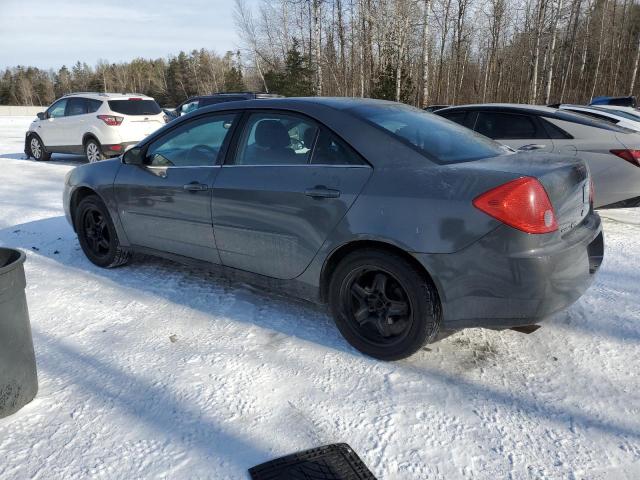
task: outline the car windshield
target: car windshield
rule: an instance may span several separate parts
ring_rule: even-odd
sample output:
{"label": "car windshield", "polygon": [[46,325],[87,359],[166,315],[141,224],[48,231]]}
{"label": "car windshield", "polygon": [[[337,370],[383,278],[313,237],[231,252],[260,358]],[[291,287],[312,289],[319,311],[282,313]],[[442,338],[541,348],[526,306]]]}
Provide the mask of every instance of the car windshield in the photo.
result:
{"label": "car windshield", "polygon": [[110,109],[114,112],[126,115],[155,115],[161,113],[161,110],[158,104],[153,100],[131,99],[125,100],[112,100],[108,101]]}
{"label": "car windshield", "polygon": [[390,104],[362,105],[349,109],[353,114],[388,132],[396,138],[407,144],[437,163],[449,164],[475,160],[504,154],[505,150],[498,143],[446,119],[407,105],[388,103]]}

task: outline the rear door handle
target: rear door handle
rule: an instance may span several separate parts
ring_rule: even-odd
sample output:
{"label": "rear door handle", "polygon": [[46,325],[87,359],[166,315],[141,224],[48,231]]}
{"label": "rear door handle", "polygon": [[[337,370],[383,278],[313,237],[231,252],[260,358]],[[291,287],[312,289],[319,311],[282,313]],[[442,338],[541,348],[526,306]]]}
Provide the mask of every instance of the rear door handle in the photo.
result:
{"label": "rear door handle", "polygon": [[197,182],[191,182],[191,183],[183,185],[184,190],[191,191],[204,191],[209,189],[208,185]]}
{"label": "rear door handle", "polygon": [[338,190],[332,189],[322,186],[317,186],[312,188],[305,190],[305,195],[310,197],[317,198],[336,198],[340,197],[341,192]]}

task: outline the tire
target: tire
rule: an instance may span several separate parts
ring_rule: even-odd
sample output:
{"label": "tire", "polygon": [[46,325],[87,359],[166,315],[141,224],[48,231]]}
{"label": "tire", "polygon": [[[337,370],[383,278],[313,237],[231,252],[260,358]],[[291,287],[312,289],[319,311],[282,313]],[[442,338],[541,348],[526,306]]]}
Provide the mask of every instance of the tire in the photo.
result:
{"label": "tire", "polygon": [[90,138],[85,142],[84,146],[85,154],[89,163],[95,163],[102,160],[106,159],[106,156],[103,154],[102,149],[98,141],[92,138]]}
{"label": "tire", "polygon": [[367,249],[350,253],[339,263],[330,279],[329,290],[329,305],[337,327],[348,342],[362,353],[381,360],[399,360],[410,356],[435,339],[438,333],[441,318],[439,298],[435,287],[429,278],[403,257],[394,253],[375,249]]}
{"label": "tire", "polygon": [[30,135],[28,142],[28,147],[29,155],[37,161],[47,161],[51,159],[51,154],[46,151],[45,147],[40,138],[36,135]]}
{"label": "tire", "polygon": [[106,207],[100,198],[94,194],[83,199],[76,209],[74,221],[75,227],[82,250],[90,261],[96,265],[105,268],[112,268],[127,264],[132,254],[120,246],[116,230]]}

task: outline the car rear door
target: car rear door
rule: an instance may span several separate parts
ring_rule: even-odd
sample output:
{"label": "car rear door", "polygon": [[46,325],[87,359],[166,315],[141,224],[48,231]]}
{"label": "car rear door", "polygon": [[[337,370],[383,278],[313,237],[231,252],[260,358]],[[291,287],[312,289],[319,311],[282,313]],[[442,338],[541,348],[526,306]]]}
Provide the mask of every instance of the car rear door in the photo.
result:
{"label": "car rear door", "polygon": [[225,112],[200,116],[177,125],[152,142],[144,149],[145,163],[141,165],[122,164],[114,183],[114,191],[122,224],[130,244],[219,264],[212,224],[211,205],[211,188],[221,168],[218,161],[223,156],[238,116],[234,113]]}
{"label": "car rear door", "polygon": [[247,115],[244,127],[239,132],[225,163],[215,181],[212,200],[214,231],[222,263],[227,266],[280,279],[291,279],[300,275],[309,264],[327,237],[346,213],[362,189],[372,171],[371,167],[344,142],[326,128],[306,117],[291,113],[255,111]]}
{"label": "car rear door", "polygon": [[527,150],[533,150],[552,152],[554,147],[553,142],[535,116],[522,113],[515,113],[499,111],[484,110],[480,110],[477,117],[474,130],[488,137],[498,141],[515,149]]}
{"label": "car rear door", "polygon": [[68,138],[68,145],[72,147],[77,147],[81,152],[83,136],[88,130],[88,103],[87,99],[79,97],[74,97],[69,99],[66,108],[66,122],[65,127]]}

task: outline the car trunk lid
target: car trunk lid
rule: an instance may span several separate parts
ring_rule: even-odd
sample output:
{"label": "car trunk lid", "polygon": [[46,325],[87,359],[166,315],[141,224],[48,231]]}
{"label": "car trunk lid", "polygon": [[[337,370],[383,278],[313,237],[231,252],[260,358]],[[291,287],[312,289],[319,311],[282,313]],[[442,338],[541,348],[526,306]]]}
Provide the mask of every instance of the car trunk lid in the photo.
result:
{"label": "car trunk lid", "polygon": [[565,157],[549,154],[522,152],[484,159],[473,162],[475,168],[489,169],[512,173],[516,176],[527,176],[537,178],[543,186],[554,208],[559,231],[563,234],[578,226],[590,211],[590,204],[591,186],[588,168],[582,160],[574,157]]}

